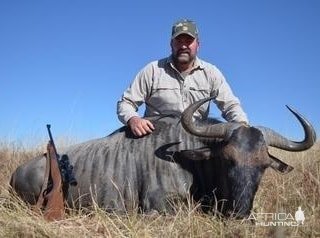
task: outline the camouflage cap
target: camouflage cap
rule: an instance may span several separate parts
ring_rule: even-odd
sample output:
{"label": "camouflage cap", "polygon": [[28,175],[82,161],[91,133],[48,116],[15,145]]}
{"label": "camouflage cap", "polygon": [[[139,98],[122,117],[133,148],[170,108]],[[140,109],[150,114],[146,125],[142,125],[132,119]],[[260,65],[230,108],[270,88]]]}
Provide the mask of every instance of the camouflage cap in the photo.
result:
{"label": "camouflage cap", "polygon": [[193,37],[193,38],[197,38],[198,36],[198,30],[196,25],[195,22],[194,22],[190,20],[184,19],[175,23],[172,28],[172,40],[181,34],[187,34]]}

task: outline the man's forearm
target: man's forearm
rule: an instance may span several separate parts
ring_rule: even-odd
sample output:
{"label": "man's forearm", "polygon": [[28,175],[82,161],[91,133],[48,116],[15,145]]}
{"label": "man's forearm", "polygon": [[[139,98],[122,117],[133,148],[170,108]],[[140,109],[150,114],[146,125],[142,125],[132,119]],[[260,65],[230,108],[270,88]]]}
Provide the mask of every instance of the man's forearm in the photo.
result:
{"label": "man's forearm", "polygon": [[228,121],[231,122],[242,122],[248,124],[249,122],[249,121],[246,114],[243,110],[240,104],[238,103],[232,105],[225,111],[224,111],[222,116]]}
{"label": "man's forearm", "polygon": [[132,117],[135,116],[139,116],[139,115],[136,108],[130,103],[125,100],[121,100],[117,102],[117,111],[118,119],[125,125],[127,125],[128,120]]}

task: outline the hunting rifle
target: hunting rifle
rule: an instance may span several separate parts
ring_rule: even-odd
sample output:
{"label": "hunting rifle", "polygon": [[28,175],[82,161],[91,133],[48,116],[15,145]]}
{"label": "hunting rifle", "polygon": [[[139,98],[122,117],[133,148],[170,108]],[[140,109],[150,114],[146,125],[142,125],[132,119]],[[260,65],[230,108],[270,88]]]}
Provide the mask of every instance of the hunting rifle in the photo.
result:
{"label": "hunting rifle", "polygon": [[46,164],[45,181],[36,206],[41,209],[43,209],[43,214],[45,219],[50,221],[63,219],[65,211],[64,202],[66,198],[69,185],[76,186],[77,182],[72,172],[73,167],[69,162],[68,156],[64,154],[60,157],[57,152],[51,132],[50,127],[51,127],[48,123],[47,128],[50,139],[47,146],[46,160]]}

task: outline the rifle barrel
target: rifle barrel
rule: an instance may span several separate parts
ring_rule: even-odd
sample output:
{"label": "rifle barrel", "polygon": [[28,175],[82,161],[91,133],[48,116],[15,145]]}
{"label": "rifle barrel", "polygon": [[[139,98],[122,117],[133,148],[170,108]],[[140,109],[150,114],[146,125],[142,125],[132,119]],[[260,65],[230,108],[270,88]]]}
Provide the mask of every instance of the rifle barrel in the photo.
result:
{"label": "rifle barrel", "polygon": [[52,145],[54,149],[56,155],[58,155],[57,152],[54,142],[51,132],[50,127],[51,129],[51,125],[49,124],[45,125],[47,126],[48,134],[49,134],[50,142]]}

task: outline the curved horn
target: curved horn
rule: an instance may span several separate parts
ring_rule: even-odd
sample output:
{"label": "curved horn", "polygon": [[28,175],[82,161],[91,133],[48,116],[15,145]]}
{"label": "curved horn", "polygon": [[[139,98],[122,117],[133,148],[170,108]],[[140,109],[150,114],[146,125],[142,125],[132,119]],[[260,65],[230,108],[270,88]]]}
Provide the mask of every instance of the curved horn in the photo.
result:
{"label": "curved horn", "polygon": [[294,115],[299,121],[304,129],[305,137],[303,141],[299,142],[292,141],[286,138],[274,131],[268,128],[264,127],[257,127],[263,134],[266,141],[269,146],[277,147],[278,148],[289,151],[301,151],[305,150],[309,148],[315,143],[316,139],[316,135],[315,131],[310,122],[306,119],[300,114],[297,111],[286,105],[286,106]]}
{"label": "curved horn", "polygon": [[193,115],[196,110],[202,105],[208,101],[209,101],[214,97],[208,97],[210,98],[203,99],[196,102],[191,105],[186,109],[184,111],[182,114],[181,123],[185,130],[191,134],[202,137],[219,138],[224,138],[231,134],[230,132],[242,125],[239,123],[230,123],[232,122],[224,123],[218,123],[220,124],[202,126],[198,125],[194,125],[193,120]]}

